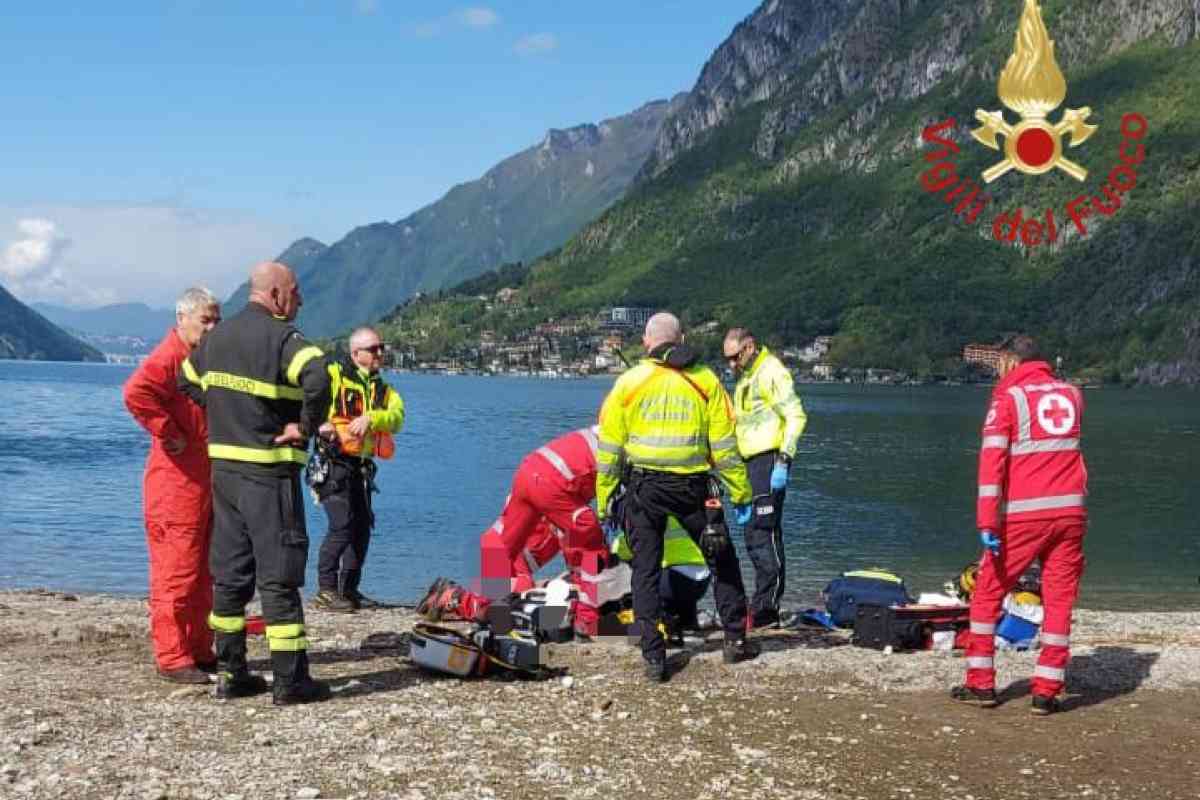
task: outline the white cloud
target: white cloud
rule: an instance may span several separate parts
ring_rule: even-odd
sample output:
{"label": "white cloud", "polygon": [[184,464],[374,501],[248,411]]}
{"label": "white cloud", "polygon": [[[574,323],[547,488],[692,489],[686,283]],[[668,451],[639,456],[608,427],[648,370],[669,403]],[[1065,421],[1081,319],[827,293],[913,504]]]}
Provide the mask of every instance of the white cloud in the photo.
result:
{"label": "white cloud", "polygon": [[558,48],[559,44],[556,34],[543,32],[524,36],[517,40],[513,48],[518,55],[537,55],[552,52]]}
{"label": "white cloud", "polygon": [[432,38],[441,34],[452,28],[463,27],[478,29],[490,28],[500,23],[500,17],[492,8],[481,6],[471,6],[462,8],[446,16],[416,24],[413,29],[413,33],[420,38]]}
{"label": "white cloud", "polygon": [[23,302],[45,301],[84,308],[114,302],[144,302],[157,307],[169,306],[182,288],[195,283],[208,284],[224,298],[242,281],[253,263],[276,255],[305,232],[238,212],[203,210],[163,205],[89,207],[57,206],[0,209],[0,281]]}
{"label": "white cloud", "polygon": [[468,7],[457,12],[455,16],[457,20],[468,27],[481,28],[491,27],[499,23],[500,19],[495,11],[486,7]]}
{"label": "white cloud", "polygon": [[7,282],[22,282],[36,278],[52,269],[55,261],[70,242],[66,237],[62,236],[54,222],[47,219],[34,217],[18,219],[15,226],[19,236],[7,244],[0,253],[0,276]]}

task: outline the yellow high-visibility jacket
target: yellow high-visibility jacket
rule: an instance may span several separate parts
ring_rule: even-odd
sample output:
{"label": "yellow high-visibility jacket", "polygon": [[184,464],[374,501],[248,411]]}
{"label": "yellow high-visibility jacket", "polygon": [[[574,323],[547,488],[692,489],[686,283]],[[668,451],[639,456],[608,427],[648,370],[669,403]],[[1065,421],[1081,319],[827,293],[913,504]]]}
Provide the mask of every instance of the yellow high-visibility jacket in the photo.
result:
{"label": "yellow high-visibility jacket", "polygon": [[375,455],[377,434],[395,434],[402,428],[405,418],[405,405],[400,395],[377,374],[370,374],[346,358],[329,364],[328,369],[331,381],[331,399],[327,419],[331,420],[337,417],[352,419],[365,413],[370,416],[370,434],[365,437],[359,457],[365,459]]}
{"label": "yellow high-visibility jacket", "polygon": [[800,398],[796,395],[791,372],[766,347],[762,347],[754,362],[739,378],[734,391],[734,401],[738,450],[745,460],[767,451],[778,450],[790,459],[794,457],[799,439],[806,427],[807,418]]}
{"label": "yellow high-visibility jacket", "polygon": [[[678,566],[706,566],[706,561],[702,552],[675,516],[668,516],[664,544],[664,553],[661,566],[667,568]],[[613,543],[611,551],[624,561],[632,561],[632,552],[629,546],[626,533],[622,532]]]}
{"label": "yellow high-visibility jacket", "polygon": [[658,359],[646,358],[620,376],[601,408],[596,489],[598,511],[602,519],[607,514],[609,499],[619,486],[624,465],[677,474],[705,473],[713,468],[731,496],[732,503],[749,503],[752,495],[744,464],[737,451],[732,408],[729,398],[716,375],[706,366],[696,364],[680,369],[671,368]]}

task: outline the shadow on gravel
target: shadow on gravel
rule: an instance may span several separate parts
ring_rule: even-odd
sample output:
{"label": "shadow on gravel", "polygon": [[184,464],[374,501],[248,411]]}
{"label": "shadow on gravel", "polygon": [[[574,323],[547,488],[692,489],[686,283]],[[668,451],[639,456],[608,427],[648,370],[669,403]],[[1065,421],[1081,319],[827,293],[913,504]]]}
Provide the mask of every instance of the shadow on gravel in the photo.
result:
{"label": "shadow on gravel", "polygon": [[[1062,711],[1068,711],[1102,703],[1135,691],[1144,683],[1160,656],[1158,652],[1141,651],[1119,646],[1099,646],[1091,653],[1073,657],[1067,670],[1066,695],[1061,702]],[[1001,704],[1030,695],[1031,680],[1023,679],[1006,686],[998,695]]]}
{"label": "shadow on gravel", "polygon": [[[760,646],[762,654],[801,649],[821,650],[849,645],[849,638],[844,635],[819,628],[804,627],[793,629],[766,629],[753,632],[749,638]],[[714,635],[706,639],[703,643],[689,646],[682,651],[677,651],[668,656],[667,663],[672,675],[677,674],[686,668],[695,655],[722,651],[723,638],[719,635]]]}

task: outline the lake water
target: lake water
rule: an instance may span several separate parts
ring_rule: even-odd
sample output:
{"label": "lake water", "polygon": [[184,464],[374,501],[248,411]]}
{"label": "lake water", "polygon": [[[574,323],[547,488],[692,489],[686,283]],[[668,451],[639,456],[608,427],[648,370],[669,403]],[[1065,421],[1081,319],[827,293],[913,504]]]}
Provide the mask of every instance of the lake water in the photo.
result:
{"label": "lake water", "polygon": [[[790,603],[812,605],[829,578],[846,569],[879,565],[900,572],[914,590],[935,590],[978,554],[974,525],[975,461],[988,390],[982,387],[905,388],[825,385],[800,387],[810,421],[796,460],[784,515]],[[142,594],[146,591],[146,558],[141,518],[140,479],[148,440],[122,407],[121,385],[132,370],[118,366],[0,361],[0,406],[7,414],[0,432],[0,472],[10,481],[0,496],[0,587],[45,586],[62,589]],[[567,381],[393,374],[389,378],[405,399],[409,416],[393,461],[381,463],[376,509],[378,521],[362,589],[375,597],[412,601],[439,573],[461,579],[478,573],[477,538],[499,513],[515,466],[525,454],[560,433],[592,423],[612,378]],[[1081,602],[1093,608],[1200,608],[1200,508],[1196,488],[1200,465],[1200,409],[1191,390],[1090,390],[1083,441],[1091,479],[1088,567]],[[315,585],[316,550],[325,530],[324,511],[309,504],[310,589]]]}

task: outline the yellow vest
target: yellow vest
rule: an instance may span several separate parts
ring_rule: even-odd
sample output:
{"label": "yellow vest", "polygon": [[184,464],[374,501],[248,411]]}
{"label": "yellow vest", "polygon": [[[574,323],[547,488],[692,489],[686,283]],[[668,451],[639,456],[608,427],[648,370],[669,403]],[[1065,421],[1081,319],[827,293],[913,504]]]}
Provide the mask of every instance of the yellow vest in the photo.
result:
{"label": "yellow vest", "polygon": [[[668,516],[664,544],[664,554],[661,566],[666,569],[675,566],[707,566],[703,554],[686,530],[674,516]],[[625,561],[631,561],[632,555],[625,533],[621,533],[613,543],[612,552]]]}
{"label": "yellow vest", "polygon": [[351,419],[365,413],[371,418],[370,432],[362,441],[360,451],[352,454],[365,459],[375,455],[377,437],[383,434],[393,434],[399,432],[405,419],[405,408],[401,396],[377,375],[371,375],[356,367],[352,373],[349,366],[341,362],[335,362],[328,365],[331,382],[331,403],[327,418],[332,421],[336,418]]}
{"label": "yellow vest", "polygon": [[771,450],[779,450],[789,458],[794,458],[798,441],[806,426],[807,418],[800,399],[795,393],[792,375],[777,357],[763,346],[754,362],[739,378],[734,391],[734,405],[736,417],[736,431],[739,454],[746,459]]}
{"label": "yellow vest", "polygon": [[676,370],[655,359],[646,358],[623,374],[616,382],[601,408],[598,450],[597,503],[601,515],[607,514],[608,500],[619,485],[624,465],[677,474],[699,474],[714,469],[729,492],[733,503],[749,503],[752,495],[744,464],[738,454],[730,400],[716,375],[708,368],[699,364]]}

